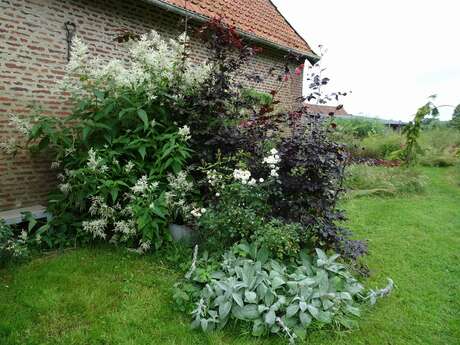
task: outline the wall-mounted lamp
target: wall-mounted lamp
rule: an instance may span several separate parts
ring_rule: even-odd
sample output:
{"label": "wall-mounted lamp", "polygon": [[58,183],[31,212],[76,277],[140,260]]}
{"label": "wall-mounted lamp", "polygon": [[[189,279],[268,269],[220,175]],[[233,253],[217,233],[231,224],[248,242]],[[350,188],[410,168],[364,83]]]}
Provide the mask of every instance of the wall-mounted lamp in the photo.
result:
{"label": "wall-mounted lamp", "polygon": [[71,57],[71,53],[72,43],[74,37],[76,33],[76,24],[72,22],[69,21],[64,24],[66,32],[67,50],[67,61],[69,62]]}

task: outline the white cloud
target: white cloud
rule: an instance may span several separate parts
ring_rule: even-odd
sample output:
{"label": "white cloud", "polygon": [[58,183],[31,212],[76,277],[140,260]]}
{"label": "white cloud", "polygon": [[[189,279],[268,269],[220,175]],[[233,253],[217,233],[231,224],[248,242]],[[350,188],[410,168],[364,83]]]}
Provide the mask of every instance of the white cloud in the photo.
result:
{"label": "white cloud", "polygon": [[[314,47],[322,43],[329,51],[323,61],[334,90],[353,90],[352,95],[345,98],[343,102],[350,113],[362,113],[380,117],[406,120],[410,119],[418,107],[424,103],[431,94],[438,94],[436,103],[455,105],[460,103],[460,54],[458,18],[460,11],[460,2],[455,0],[387,0],[383,2],[359,0],[324,0],[320,1],[304,0],[272,0],[299,33]],[[441,112],[441,119],[449,119],[454,109],[445,107]]]}

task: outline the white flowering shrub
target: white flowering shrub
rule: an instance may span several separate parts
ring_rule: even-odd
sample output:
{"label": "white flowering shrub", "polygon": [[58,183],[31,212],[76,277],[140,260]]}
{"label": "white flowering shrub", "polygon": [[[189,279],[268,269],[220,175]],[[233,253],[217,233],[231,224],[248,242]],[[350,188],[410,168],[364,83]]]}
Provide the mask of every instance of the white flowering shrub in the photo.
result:
{"label": "white flowering shrub", "polygon": [[21,258],[25,257],[29,255],[28,234],[24,231],[20,231],[19,234],[15,234],[15,232],[12,227],[7,225],[0,220],[0,265],[8,260],[12,258]]}
{"label": "white flowering shrub", "polygon": [[206,208],[200,206],[200,202],[197,202],[197,192],[193,183],[184,171],[182,171],[176,175],[169,175],[168,178],[169,191],[165,195],[169,211],[173,218],[179,221],[180,223],[192,225],[196,223],[199,218],[206,212]]}
{"label": "white flowering shrub", "polygon": [[[190,142],[195,134],[180,115],[180,110],[185,101],[199,92],[204,81],[210,76],[212,64],[192,65],[186,57],[187,36],[183,35],[176,40],[164,41],[155,31],[141,36],[138,40],[128,42],[128,59],[121,60],[102,61],[91,56],[87,47],[82,40],[75,38],[72,49],[72,58],[68,65],[63,87],[70,92],[75,102],[73,114],[65,119],[37,115],[30,121],[13,116],[11,120],[20,134],[24,135],[32,152],[45,152],[52,160],[51,168],[58,174],[59,185],[49,200],[49,208],[53,218],[48,228],[50,234],[55,233],[57,244],[65,244],[69,239],[85,241],[100,240],[123,244],[140,252],[159,247],[169,236],[166,230],[168,224],[178,219],[182,222],[194,222],[207,211],[194,195],[192,179],[184,171],[185,163],[191,156]],[[18,148],[17,143],[11,142],[1,147],[13,154]]]}
{"label": "white flowering shrub", "polygon": [[277,173],[281,159],[276,148],[267,149],[266,155],[261,163],[266,166],[265,172],[254,175],[245,164],[245,160],[238,156],[228,157],[224,160],[210,166],[206,171],[206,177],[202,183],[209,193],[212,200],[205,214],[199,214],[199,231],[204,243],[211,248],[224,250],[240,240],[254,241],[272,250],[278,257],[284,258],[298,255],[301,243],[305,243],[309,238],[304,228],[295,223],[287,224],[271,217],[269,213],[269,198],[270,192],[278,182]]}
{"label": "white flowering shrub", "polygon": [[43,231],[42,227],[37,226],[37,222],[29,211],[22,214],[23,222],[19,225],[8,225],[0,218],[0,267],[7,262],[13,260],[23,259],[29,256],[32,249],[40,247],[43,240],[42,235]]}

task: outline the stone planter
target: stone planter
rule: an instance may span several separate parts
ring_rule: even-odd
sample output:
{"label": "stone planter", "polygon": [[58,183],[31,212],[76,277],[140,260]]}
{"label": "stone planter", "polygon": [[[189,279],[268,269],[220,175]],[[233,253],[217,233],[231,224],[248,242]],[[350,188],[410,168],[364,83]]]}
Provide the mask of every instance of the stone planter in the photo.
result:
{"label": "stone planter", "polygon": [[188,245],[193,245],[196,241],[196,236],[193,230],[187,226],[186,225],[170,224],[169,227],[169,231],[172,237],[175,242],[181,242]]}

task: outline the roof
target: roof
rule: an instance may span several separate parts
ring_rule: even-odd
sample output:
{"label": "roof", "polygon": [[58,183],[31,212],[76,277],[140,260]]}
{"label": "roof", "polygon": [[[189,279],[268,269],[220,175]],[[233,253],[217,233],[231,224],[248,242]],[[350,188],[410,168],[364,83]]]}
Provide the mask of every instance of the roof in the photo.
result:
{"label": "roof", "polygon": [[315,114],[319,114],[325,116],[326,116],[332,113],[336,116],[344,116],[348,115],[348,114],[344,107],[337,109],[337,106],[334,106],[322,105],[305,103],[304,105],[307,109],[308,112],[317,115]]}
{"label": "roof", "polygon": [[312,58],[318,58],[305,40],[301,37],[282,15],[274,4],[269,0],[154,0],[149,2],[168,4],[183,10],[186,10],[207,18],[222,17],[227,24],[234,26],[242,32],[272,43],[285,50],[292,50],[305,56]]}
{"label": "roof", "polygon": [[354,115],[349,114],[340,116],[344,119],[351,119],[349,120],[358,119],[363,120],[376,121],[388,126],[404,126],[408,124],[409,123],[404,121],[398,120],[391,120],[393,119],[388,120],[375,117],[360,115]]}

